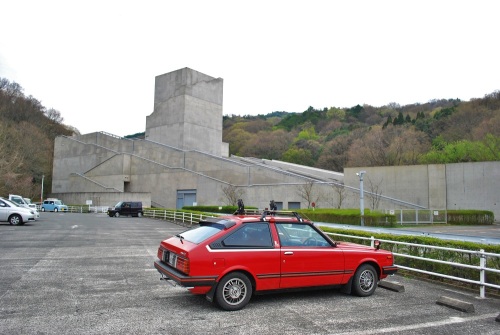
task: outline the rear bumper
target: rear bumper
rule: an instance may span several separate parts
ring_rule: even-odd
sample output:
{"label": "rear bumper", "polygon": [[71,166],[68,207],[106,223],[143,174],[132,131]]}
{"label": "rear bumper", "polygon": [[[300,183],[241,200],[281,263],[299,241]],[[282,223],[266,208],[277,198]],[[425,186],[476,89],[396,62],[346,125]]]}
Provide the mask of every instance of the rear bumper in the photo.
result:
{"label": "rear bumper", "polygon": [[197,287],[201,286],[210,287],[216,284],[217,276],[188,276],[171,267],[166,265],[157,259],[154,263],[155,268],[163,275],[168,278],[172,280],[179,285],[186,287]]}
{"label": "rear bumper", "polygon": [[382,269],[384,275],[391,275],[396,273],[398,269],[396,265],[395,267],[394,265],[392,266],[384,266]]}

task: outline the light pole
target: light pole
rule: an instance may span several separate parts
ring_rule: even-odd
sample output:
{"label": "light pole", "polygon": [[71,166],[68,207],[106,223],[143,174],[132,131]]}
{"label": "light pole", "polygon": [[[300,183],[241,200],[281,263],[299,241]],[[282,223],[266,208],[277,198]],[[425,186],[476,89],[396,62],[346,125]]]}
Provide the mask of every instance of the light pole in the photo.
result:
{"label": "light pole", "polygon": [[361,171],[355,174],[358,176],[359,176],[360,184],[360,210],[361,222],[361,226],[364,226],[364,200],[363,181],[363,177],[365,173],[366,175],[366,171]]}
{"label": "light pole", "polygon": [[41,197],[40,202],[43,203],[43,195],[44,179],[44,175],[42,175],[42,179],[41,190]]}

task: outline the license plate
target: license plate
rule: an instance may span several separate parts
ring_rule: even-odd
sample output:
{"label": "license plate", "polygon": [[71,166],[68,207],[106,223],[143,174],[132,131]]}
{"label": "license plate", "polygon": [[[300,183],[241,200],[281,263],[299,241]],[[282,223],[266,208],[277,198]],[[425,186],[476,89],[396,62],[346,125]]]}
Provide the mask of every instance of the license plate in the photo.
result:
{"label": "license plate", "polygon": [[173,266],[175,267],[176,265],[177,256],[173,253],[169,253],[169,258],[168,263]]}
{"label": "license plate", "polygon": [[169,257],[170,252],[168,251],[163,251],[163,259],[162,259],[163,261],[168,263]]}

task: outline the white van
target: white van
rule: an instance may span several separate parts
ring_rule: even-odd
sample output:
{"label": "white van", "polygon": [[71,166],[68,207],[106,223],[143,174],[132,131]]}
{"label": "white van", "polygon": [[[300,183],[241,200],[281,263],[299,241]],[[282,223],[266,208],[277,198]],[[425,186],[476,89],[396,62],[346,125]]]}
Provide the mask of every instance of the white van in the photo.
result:
{"label": "white van", "polygon": [[[38,219],[40,216],[39,212],[37,209],[35,204],[31,204],[31,201],[27,198],[23,198],[23,197],[19,195],[9,194],[9,196],[8,200],[9,200],[23,207],[25,207],[33,210],[35,214],[35,219]],[[27,201],[28,199],[29,201],[29,202]]]}

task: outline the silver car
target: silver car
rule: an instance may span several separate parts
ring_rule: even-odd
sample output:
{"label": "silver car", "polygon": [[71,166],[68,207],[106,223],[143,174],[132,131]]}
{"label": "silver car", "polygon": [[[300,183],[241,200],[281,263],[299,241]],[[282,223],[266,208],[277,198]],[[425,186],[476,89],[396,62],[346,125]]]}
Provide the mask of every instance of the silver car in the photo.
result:
{"label": "silver car", "polygon": [[4,221],[8,222],[12,225],[23,225],[29,221],[35,221],[35,214],[33,210],[25,207],[22,207],[13,202],[10,201],[0,196],[0,222]]}

